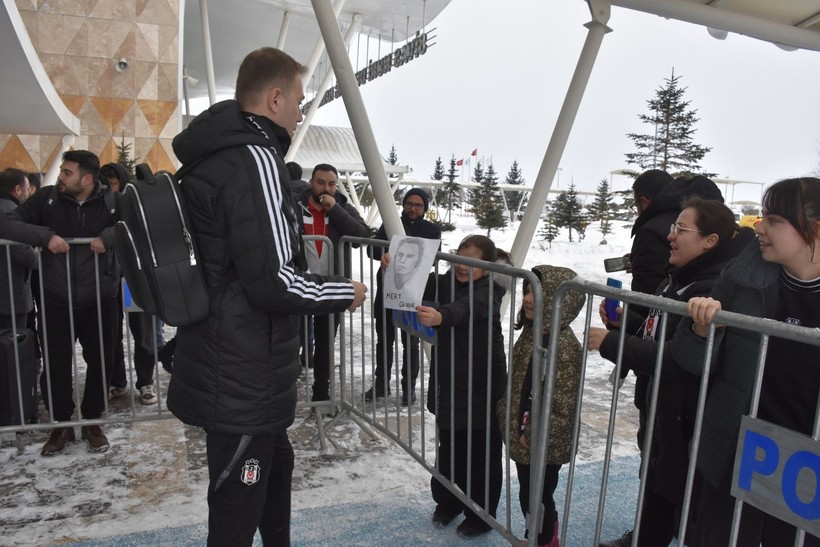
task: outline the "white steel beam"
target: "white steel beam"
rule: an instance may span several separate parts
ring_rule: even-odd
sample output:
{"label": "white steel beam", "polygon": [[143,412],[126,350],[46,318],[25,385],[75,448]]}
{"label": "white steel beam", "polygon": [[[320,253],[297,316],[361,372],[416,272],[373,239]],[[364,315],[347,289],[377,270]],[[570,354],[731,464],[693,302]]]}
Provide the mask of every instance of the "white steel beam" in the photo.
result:
{"label": "white steel beam", "polygon": [[549,143],[533,187],[529,202],[511,249],[512,262],[517,266],[521,266],[529,248],[540,218],[540,214],[549,192],[576,116],[592,71],[593,66],[605,34],[611,30],[606,24],[609,18],[609,0],[597,1],[590,0],[590,9],[593,19],[587,25],[588,33]]}
{"label": "white steel beam", "polygon": [[330,60],[342,94],[342,98],[362,155],[366,170],[372,186],[377,206],[380,210],[388,236],[404,233],[392,195],[387,176],[354,72],[342,36],[337,19],[329,0],[311,0]]}
{"label": "white steel beam", "polygon": [[290,11],[284,11],[282,23],[280,27],[280,31],[277,39],[277,43],[276,48],[280,50],[284,50],[284,46],[286,41],[287,33],[289,29],[290,21]]}
{"label": "white steel beam", "polygon": [[[325,93],[330,87],[334,73],[332,70],[328,70],[323,79],[312,101],[303,121],[298,128],[285,158],[285,161],[292,161],[299,149],[305,137]],[[350,25],[344,37],[345,50],[348,47],[353,37],[358,31],[361,26],[362,18],[361,14],[356,13],[353,17]]]}
{"label": "white steel beam", "polygon": [[212,46],[210,33],[207,0],[200,0],[200,10],[203,41],[203,46],[205,57],[207,85],[210,106],[216,102],[216,89]]}

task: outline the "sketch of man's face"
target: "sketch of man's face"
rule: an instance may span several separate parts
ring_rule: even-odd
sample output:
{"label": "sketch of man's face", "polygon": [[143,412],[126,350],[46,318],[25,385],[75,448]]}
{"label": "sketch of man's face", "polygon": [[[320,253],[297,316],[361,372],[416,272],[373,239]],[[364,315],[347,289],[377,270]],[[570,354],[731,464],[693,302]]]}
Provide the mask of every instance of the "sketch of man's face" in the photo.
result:
{"label": "sketch of man's face", "polygon": [[398,247],[394,259],[394,270],[395,274],[396,288],[401,289],[404,285],[414,274],[423,257],[423,245],[420,241],[409,239],[401,242]]}

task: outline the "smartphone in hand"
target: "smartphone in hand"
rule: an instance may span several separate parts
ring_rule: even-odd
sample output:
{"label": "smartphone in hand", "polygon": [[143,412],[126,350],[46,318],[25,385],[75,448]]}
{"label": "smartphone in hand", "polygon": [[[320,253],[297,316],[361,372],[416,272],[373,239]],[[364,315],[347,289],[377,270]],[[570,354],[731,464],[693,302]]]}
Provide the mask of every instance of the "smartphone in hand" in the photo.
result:
{"label": "smartphone in hand", "polygon": [[[605,310],[610,321],[620,321],[620,316],[616,310],[620,304],[620,300],[609,298],[605,298]],[[622,288],[622,281],[612,278],[607,278],[607,285],[616,288]]]}
{"label": "smartphone in hand", "polygon": [[630,269],[631,265],[629,256],[622,256],[620,257],[608,258],[604,259],[604,266],[607,273],[626,270]]}

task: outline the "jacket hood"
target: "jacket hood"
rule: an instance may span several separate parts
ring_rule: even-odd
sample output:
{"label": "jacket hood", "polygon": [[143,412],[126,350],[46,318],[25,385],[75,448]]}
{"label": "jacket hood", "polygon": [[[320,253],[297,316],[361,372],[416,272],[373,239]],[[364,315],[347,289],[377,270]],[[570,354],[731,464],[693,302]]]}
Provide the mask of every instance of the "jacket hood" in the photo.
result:
{"label": "jacket hood", "polygon": [[[546,265],[542,265],[531,268],[541,282],[544,315],[543,328],[543,334],[549,333],[553,326],[552,310],[553,300],[559,287],[563,282],[571,280],[577,277],[577,273],[568,268]],[[562,313],[559,328],[564,330],[577,317],[584,305],[586,300],[585,294],[571,289],[566,295],[563,302]]]}
{"label": "jacket hood", "polygon": [[237,102],[233,100],[227,100],[215,104],[200,114],[179,134],[173,140],[173,151],[183,165],[189,165],[220,150],[237,146],[248,145],[273,146],[283,156],[290,144],[290,137],[285,130],[262,116],[256,116],[266,132],[271,131],[270,140],[244,118]]}
{"label": "jacket hood", "polygon": [[721,191],[714,182],[706,177],[698,175],[691,178],[679,178],[663,187],[658,193],[647,208],[636,220],[633,226],[632,235],[636,234],[639,228],[655,217],[669,211],[680,211],[683,200],[688,197],[696,195],[706,199],[724,201]]}
{"label": "jacket hood", "polygon": [[[109,163],[101,166],[101,171],[112,169],[117,172],[117,177],[120,181],[120,192],[124,191],[125,185],[129,183],[131,179],[127,170],[124,166],[118,163]],[[104,175],[100,176],[106,180],[110,188],[110,183]]]}

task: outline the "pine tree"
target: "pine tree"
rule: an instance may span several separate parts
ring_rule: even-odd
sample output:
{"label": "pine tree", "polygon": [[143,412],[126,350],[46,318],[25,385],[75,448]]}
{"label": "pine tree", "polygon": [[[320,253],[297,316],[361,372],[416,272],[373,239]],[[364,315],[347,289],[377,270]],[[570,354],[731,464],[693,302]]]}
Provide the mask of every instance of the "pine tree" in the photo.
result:
{"label": "pine tree", "polygon": [[638,151],[625,154],[627,163],[637,165],[644,169],[655,168],[679,175],[703,174],[709,176],[714,174],[701,172],[700,162],[712,148],[694,144],[695,124],[700,120],[696,116],[698,110],[690,108],[690,101],[684,101],[685,88],[679,85],[680,76],[675,76],[673,69],[672,77],[665,80],[666,84],[655,91],[655,98],[647,101],[649,113],[639,115],[640,120],[654,128],[652,134],[628,133],[628,138],[632,140]]}
{"label": "pine tree", "polygon": [[614,197],[609,188],[609,184],[606,178],[603,178],[598,185],[595,201],[587,208],[589,221],[601,221],[601,226],[600,231],[604,238],[601,244],[606,244],[605,236],[612,232],[610,221],[612,217],[612,212],[614,208]]}
{"label": "pine tree", "polygon": [[[398,158],[396,150],[395,145],[391,145],[387,160],[388,164],[393,165],[398,165]],[[394,193],[394,200],[397,205],[401,205],[403,201],[403,197],[404,193],[398,186]]]}
{"label": "pine tree", "polygon": [[[526,205],[526,193],[519,191],[505,191],[504,193],[509,213],[509,222],[515,221],[515,216],[521,207]],[[516,159],[514,161],[505,179],[505,184],[510,185],[523,185],[525,181]]]}
{"label": "pine tree", "polygon": [[451,222],[451,213],[452,209],[461,206],[461,187],[456,180],[457,171],[456,168],[456,160],[452,154],[449,167],[445,175],[445,179],[441,188],[441,196],[438,200],[438,203],[448,210],[447,223]]}
{"label": "pine tree", "polygon": [[582,206],[573,182],[567,191],[561,193],[555,201],[554,214],[554,222],[557,227],[562,228],[567,228],[569,233],[569,241],[573,242],[573,229],[580,233],[584,231],[584,224],[585,220],[582,211]]}
{"label": "pine tree", "polygon": [[[476,209],[480,204],[483,195],[480,187],[478,188],[471,188],[468,192],[467,201],[471,208]],[[472,181],[478,184],[482,184],[484,177],[484,172],[483,167],[480,161],[478,161],[474,169]]]}
{"label": "pine tree", "polygon": [[138,163],[136,158],[132,159],[130,158],[131,150],[131,143],[126,143],[124,139],[124,135],[121,135],[121,144],[115,144],[118,154],[117,163],[125,167],[130,179],[129,181],[122,181],[121,189],[124,189],[125,184],[134,180],[135,176],[135,168]]}
{"label": "pine tree", "polygon": [[478,226],[487,230],[488,238],[491,230],[495,228],[502,228],[507,225],[504,204],[501,192],[498,188],[498,179],[492,163],[489,163],[485,174],[481,183],[481,187],[476,190],[480,197],[478,202],[478,206],[474,208],[475,215]]}
{"label": "pine tree", "polygon": [[556,239],[559,233],[559,228],[555,224],[554,219],[555,203],[553,202],[550,206],[546,216],[544,220],[544,224],[541,230],[538,234],[540,236],[545,240],[549,242],[549,248],[551,248],[552,241]]}
{"label": "pine tree", "polygon": [[[445,174],[441,156],[438,156],[436,160],[433,173],[431,175],[431,180],[442,181]],[[437,186],[433,188],[431,193],[435,203],[440,204],[444,197],[443,189],[442,186]]]}

